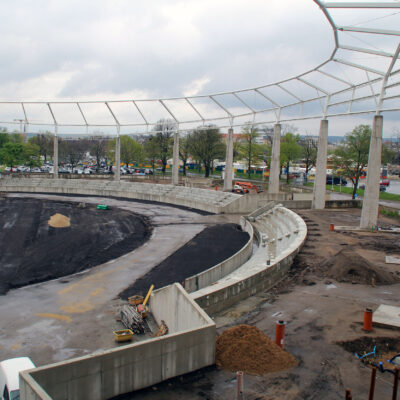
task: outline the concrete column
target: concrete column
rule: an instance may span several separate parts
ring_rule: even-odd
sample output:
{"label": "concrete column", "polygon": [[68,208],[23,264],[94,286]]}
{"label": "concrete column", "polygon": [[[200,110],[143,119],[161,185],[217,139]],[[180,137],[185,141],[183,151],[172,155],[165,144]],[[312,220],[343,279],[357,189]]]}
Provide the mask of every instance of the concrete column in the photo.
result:
{"label": "concrete column", "polygon": [[233,187],[232,186],[232,181],[233,159],[233,130],[231,127],[229,130],[228,128],[228,133],[226,149],[226,161],[224,175],[224,186],[223,190],[229,192],[231,192]]}
{"label": "concrete column", "polygon": [[313,197],[313,208],[318,209],[325,209],[326,179],[327,152],[328,138],[328,120],[324,119],[320,123],[320,128],[318,145],[316,167],[316,171],[314,184]]}
{"label": "concrete column", "polygon": [[176,186],[179,184],[179,131],[175,131],[174,134],[173,155],[172,177],[172,184]]}
{"label": "concrete column", "polygon": [[116,138],[115,158],[115,162],[114,179],[116,181],[120,181],[120,142],[119,127],[118,129],[118,134]]}
{"label": "concrete column", "polygon": [[380,186],[379,187],[380,179],[381,158],[382,144],[383,118],[381,115],[375,115],[374,118],[369,153],[367,173],[367,180],[362,209],[360,224],[360,228],[368,228],[377,224],[378,214]]}
{"label": "concrete column", "polygon": [[280,150],[281,128],[281,124],[274,124],[274,135],[273,140],[271,160],[270,167],[269,180],[268,193],[272,194],[279,193],[279,187],[280,165]]}
{"label": "concrete column", "polygon": [[53,177],[54,179],[58,179],[58,164],[59,160],[58,151],[58,127],[56,124],[55,129],[55,133],[53,139]]}

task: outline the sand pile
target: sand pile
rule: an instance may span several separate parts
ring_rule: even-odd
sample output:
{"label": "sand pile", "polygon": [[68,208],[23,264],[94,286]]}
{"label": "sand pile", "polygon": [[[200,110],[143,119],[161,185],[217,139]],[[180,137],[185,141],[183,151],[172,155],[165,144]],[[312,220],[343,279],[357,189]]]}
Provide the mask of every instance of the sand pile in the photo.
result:
{"label": "sand pile", "polygon": [[70,218],[58,213],[52,215],[48,221],[48,225],[54,228],[62,228],[69,227],[70,225]]}
{"label": "sand pile", "polygon": [[297,365],[297,360],[290,354],[283,350],[278,346],[267,336],[256,327],[245,325],[240,325],[227,330],[217,338],[216,347],[216,364],[220,368],[234,372],[237,371],[242,371],[249,374],[259,375],[288,369]]}
{"label": "sand pile", "polygon": [[344,249],[328,259],[321,266],[328,269],[328,276],[340,282],[352,282],[364,284],[371,284],[374,278],[376,284],[390,284],[399,282],[399,279],[393,274],[380,267],[372,265],[371,263],[356,252]]}

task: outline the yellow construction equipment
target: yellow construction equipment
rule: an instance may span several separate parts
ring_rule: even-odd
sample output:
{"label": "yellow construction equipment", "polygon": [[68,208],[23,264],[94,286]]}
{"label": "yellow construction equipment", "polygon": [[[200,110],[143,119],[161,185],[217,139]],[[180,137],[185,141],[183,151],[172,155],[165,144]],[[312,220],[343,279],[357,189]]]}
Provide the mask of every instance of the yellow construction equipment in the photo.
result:
{"label": "yellow construction equipment", "polygon": [[146,305],[149,299],[153,289],[154,289],[154,285],[152,284],[144,300],[143,304],[141,304],[137,305],[137,310],[142,316],[144,319],[147,315],[147,309]]}

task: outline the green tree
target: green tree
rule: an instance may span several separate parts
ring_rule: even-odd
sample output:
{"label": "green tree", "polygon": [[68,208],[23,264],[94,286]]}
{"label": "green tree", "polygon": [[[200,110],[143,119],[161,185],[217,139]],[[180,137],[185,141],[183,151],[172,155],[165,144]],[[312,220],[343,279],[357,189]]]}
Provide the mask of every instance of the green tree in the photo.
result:
{"label": "green tree", "polygon": [[191,154],[192,138],[192,133],[188,133],[185,137],[180,138],[179,143],[179,157],[181,160],[183,164],[183,175],[186,176],[186,166],[189,158]]}
{"label": "green tree", "polygon": [[155,140],[157,144],[158,148],[158,157],[162,164],[162,172],[165,173],[168,158],[172,155],[173,137],[174,133],[177,129],[177,126],[174,120],[168,119],[160,119],[153,128]]}
{"label": "green tree", "polygon": [[19,143],[7,142],[1,147],[0,152],[0,163],[10,167],[24,163],[23,143]]}
{"label": "green tree", "polygon": [[47,157],[52,157],[53,155],[53,135],[49,132],[44,132],[46,133],[41,133],[29,139],[29,143],[33,144],[38,146],[40,155],[43,157],[44,161],[47,161]]}
{"label": "green tree", "polygon": [[9,135],[7,129],[5,128],[0,128],[0,148],[2,148],[4,144],[10,141]]}
{"label": "green tree", "polygon": [[308,174],[310,169],[314,167],[316,164],[317,155],[318,141],[307,134],[305,137],[301,139],[299,143],[301,147],[301,156],[303,161],[305,165],[305,181],[307,181]]}
{"label": "green tree", "polygon": [[159,147],[157,142],[155,136],[150,136],[145,140],[144,145],[144,150],[146,157],[151,163],[153,172],[155,171],[155,165],[158,158],[159,152]]}
{"label": "green tree", "polygon": [[137,162],[138,163],[142,162],[144,158],[143,149],[142,145],[136,141],[131,137],[127,135],[121,135],[121,162],[124,163],[128,168],[128,164]]}
{"label": "green tree", "polygon": [[286,180],[289,184],[289,172],[290,164],[294,161],[298,160],[301,155],[301,148],[298,142],[300,138],[299,136],[289,132],[282,137],[281,142],[281,151],[280,155],[281,165],[285,166],[286,172]]}
{"label": "green tree", "polygon": [[209,177],[212,164],[214,159],[221,158],[225,157],[225,146],[222,142],[220,133],[218,128],[212,125],[198,128],[192,134],[191,146],[191,150],[194,157],[202,162],[205,168],[205,177]]}
{"label": "green tree", "polygon": [[[120,161],[127,166],[132,163],[139,162],[143,161],[144,157],[143,146],[128,135],[120,135]],[[115,156],[116,138],[110,140],[108,146],[108,152],[109,158],[115,160]]]}
{"label": "green tree", "polygon": [[37,145],[29,143],[24,143],[23,146],[23,163],[30,168],[34,167],[38,167],[41,165],[40,154],[40,149]]}
{"label": "green tree", "polygon": [[251,168],[252,164],[261,160],[264,152],[263,146],[256,143],[256,141],[259,135],[259,129],[254,125],[249,122],[242,128],[240,149],[240,153],[247,164],[247,172],[249,179],[251,175]]}
{"label": "green tree", "polygon": [[367,166],[368,160],[370,141],[372,131],[370,125],[358,125],[353,129],[351,133],[346,134],[342,145],[335,150],[333,157],[333,167],[337,174],[345,177],[351,180],[353,184],[353,189],[352,198],[354,199],[356,194],[362,170]]}
{"label": "green tree", "polygon": [[24,136],[20,133],[17,132],[13,132],[9,134],[9,138],[12,143],[16,143],[21,144],[24,142]]}

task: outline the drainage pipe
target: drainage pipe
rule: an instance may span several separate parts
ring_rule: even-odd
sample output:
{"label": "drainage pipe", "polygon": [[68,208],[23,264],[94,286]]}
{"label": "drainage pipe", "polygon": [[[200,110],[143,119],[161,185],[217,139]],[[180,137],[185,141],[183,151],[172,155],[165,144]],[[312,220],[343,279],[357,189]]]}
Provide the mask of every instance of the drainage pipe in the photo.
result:
{"label": "drainage pipe", "polygon": [[276,334],[275,343],[280,347],[283,349],[284,349],[285,330],[285,328],[286,322],[285,322],[281,320],[276,322]]}
{"label": "drainage pipe", "polygon": [[370,332],[372,329],[372,309],[368,308],[366,308],[364,312],[364,318],[363,329],[368,332]]}

